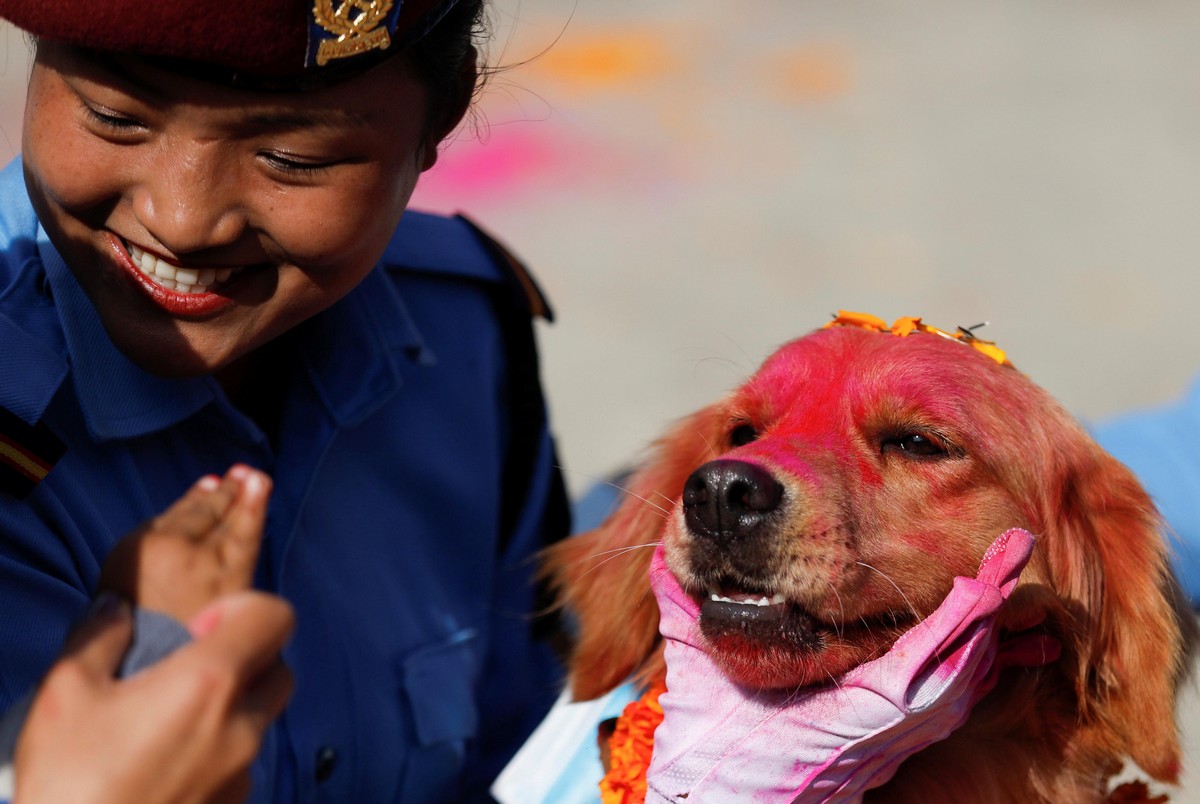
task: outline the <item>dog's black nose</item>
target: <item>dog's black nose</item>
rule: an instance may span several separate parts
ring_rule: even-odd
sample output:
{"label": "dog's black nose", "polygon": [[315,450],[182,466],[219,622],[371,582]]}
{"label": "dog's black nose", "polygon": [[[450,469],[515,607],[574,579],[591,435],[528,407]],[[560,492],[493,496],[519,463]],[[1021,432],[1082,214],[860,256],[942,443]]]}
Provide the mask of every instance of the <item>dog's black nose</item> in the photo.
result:
{"label": "dog's black nose", "polygon": [[725,459],[710,462],[695,470],[686,482],[682,498],[687,526],[696,534],[722,540],[729,540],[750,535],[781,502],[784,488],[766,469],[748,462]]}

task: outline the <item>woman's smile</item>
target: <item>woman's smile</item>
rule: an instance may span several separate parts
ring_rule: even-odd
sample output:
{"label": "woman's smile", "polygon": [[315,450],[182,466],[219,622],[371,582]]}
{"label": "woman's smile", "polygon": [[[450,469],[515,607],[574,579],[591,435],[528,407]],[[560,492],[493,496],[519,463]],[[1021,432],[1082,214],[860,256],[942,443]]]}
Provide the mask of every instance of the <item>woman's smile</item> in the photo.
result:
{"label": "woman's smile", "polygon": [[242,268],[218,267],[190,267],[170,262],[110,234],[109,236],[116,263],[153,302],[171,315],[200,317],[216,312],[233,301],[226,286],[233,277],[241,272]]}

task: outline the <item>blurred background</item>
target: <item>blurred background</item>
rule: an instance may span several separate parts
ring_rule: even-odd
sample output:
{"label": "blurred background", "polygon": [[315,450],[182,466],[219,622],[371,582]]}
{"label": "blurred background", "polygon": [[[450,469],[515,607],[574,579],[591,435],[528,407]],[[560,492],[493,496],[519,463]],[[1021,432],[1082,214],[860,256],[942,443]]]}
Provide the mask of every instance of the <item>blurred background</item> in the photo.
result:
{"label": "blurred background", "polygon": [[[532,266],[559,317],[542,331],[544,373],[569,484],[575,493],[632,460],[670,422],[739,384],[774,347],[822,324],[838,308],[871,312],[887,320],[915,314],[942,328],[991,322],[980,334],[999,343],[1014,362],[1086,420],[1162,403],[1182,393],[1200,370],[1200,331],[1191,318],[1200,287],[1200,4],[1178,0],[1004,0],[929,0],[903,4],[878,0],[495,0],[489,63],[496,67],[472,118],[421,182],[414,207],[471,214]],[[0,44],[0,157],[17,153],[28,53],[21,34],[5,29]],[[1179,801],[1200,802],[1200,707],[1193,692],[1184,715],[1191,769]]]}
{"label": "blurred background", "polygon": [[531,265],[555,304],[560,320],[543,337],[547,376],[564,457],[574,489],[629,459],[669,422],[739,383],[775,346],[824,323],[837,308],[866,311],[887,319],[916,314],[944,328],[990,321],[982,332],[1080,416],[1093,419],[1180,395],[1200,368],[1200,330],[1192,319],[1200,288],[1200,4],[1181,2],[924,1],[919,3],[755,0],[500,0],[492,63],[518,66],[494,76],[475,120],[424,181],[416,203],[442,211],[465,210],[493,230]]}

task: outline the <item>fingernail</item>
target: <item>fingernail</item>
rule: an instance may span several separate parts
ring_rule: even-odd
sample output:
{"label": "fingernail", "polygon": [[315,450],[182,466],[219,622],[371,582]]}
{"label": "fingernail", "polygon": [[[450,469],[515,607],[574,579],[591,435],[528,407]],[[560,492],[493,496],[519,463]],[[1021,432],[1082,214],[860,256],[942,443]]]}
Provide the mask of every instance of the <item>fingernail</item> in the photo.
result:
{"label": "fingernail", "polygon": [[256,497],[262,494],[265,487],[264,476],[257,472],[251,472],[243,479],[245,493]]}
{"label": "fingernail", "polygon": [[198,487],[206,491],[214,491],[220,487],[220,479],[214,475],[206,475],[197,482]]}

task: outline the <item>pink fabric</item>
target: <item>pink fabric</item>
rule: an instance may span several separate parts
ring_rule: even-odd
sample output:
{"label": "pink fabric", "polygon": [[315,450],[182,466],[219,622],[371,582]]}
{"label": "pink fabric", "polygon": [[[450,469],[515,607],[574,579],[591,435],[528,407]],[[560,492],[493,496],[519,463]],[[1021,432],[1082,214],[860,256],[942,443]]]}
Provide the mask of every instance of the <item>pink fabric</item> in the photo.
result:
{"label": "pink fabric", "polygon": [[[889,781],[902,760],[952,732],[965,721],[974,702],[994,683],[997,655],[995,615],[1016,584],[1035,544],[1031,534],[1014,528],[1001,535],[987,551],[976,578],[956,577],[952,591],[934,613],[905,633],[885,656],[849,671],[833,686],[788,693],[748,691],[731,683],[700,648],[697,603],[685,593],[666,566],[661,545],[654,556],[650,579],[661,610],[661,631],[666,639],[667,691],[660,699],[666,717],[657,730],[648,780],[647,802],[776,802],[857,801],[864,791]],[[1033,660],[1016,662],[1036,664],[1056,657],[1052,645]]]}

